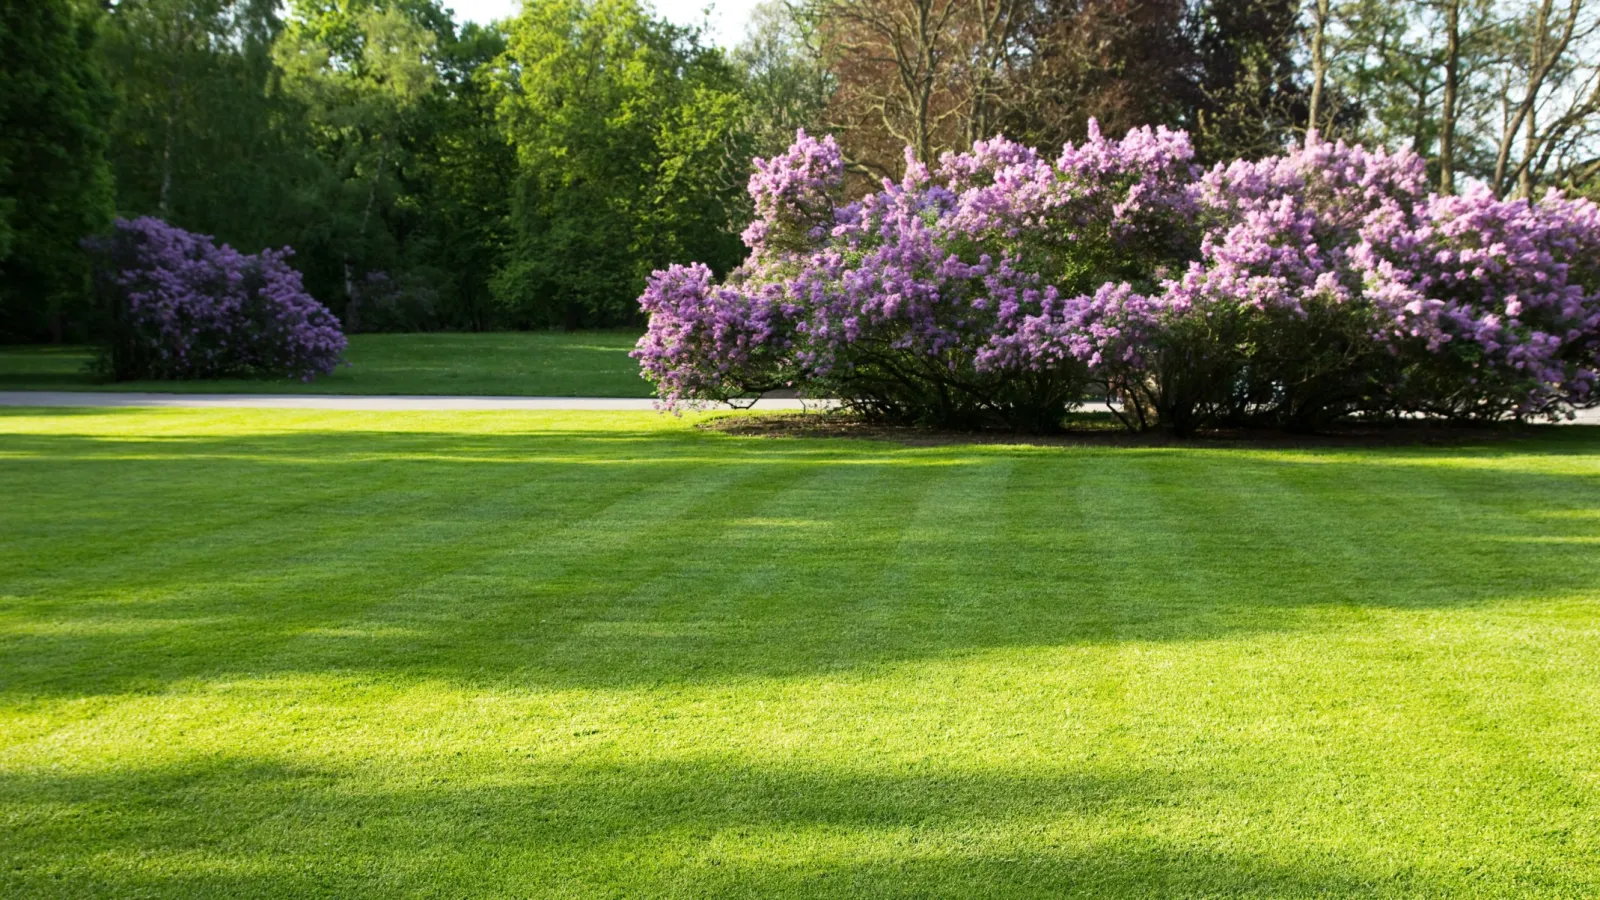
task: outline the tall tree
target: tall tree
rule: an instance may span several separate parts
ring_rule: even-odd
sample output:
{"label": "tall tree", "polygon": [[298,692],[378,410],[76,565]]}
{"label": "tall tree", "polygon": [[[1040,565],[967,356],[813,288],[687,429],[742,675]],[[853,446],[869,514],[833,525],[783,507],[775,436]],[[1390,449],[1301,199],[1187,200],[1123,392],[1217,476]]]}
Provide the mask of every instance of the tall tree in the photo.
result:
{"label": "tall tree", "polygon": [[814,8],[791,0],[767,0],[754,8],[744,39],[731,55],[740,72],[750,120],[748,126],[758,154],[769,157],[783,151],[794,140],[797,129],[817,130],[823,126],[825,111],[837,85],[837,79],[824,63],[821,36]]}
{"label": "tall tree", "polygon": [[829,106],[829,123],[841,136],[847,157],[859,169],[882,175],[898,171],[903,146],[923,163],[998,131],[1043,146],[1082,138],[1092,117],[1113,135],[1141,125],[1184,125],[1193,133],[1203,159],[1276,152],[1305,120],[1306,95],[1296,63],[1298,6],[1294,0],[960,0],[813,0],[838,85]]}
{"label": "tall tree", "polygon": [[1186,32],[1184,0],[1051,0],[1035,5],[1018,24],[1022,47],[1014,56],[1005,100],[1005,133],[1038,146],[1055,146],[1084,138],[1089,117],[1097,119],[1105,133],[1117,135],[1140,125],[1177,124],[1198,100],[1194,82],[1196,55]]}
{"label": "tall tree", "polygon": [[1311,36],[1310,59],[1312,85],[1309,101],[1307,121],[1307,138],[1308,144],[1318,132],[1322,123],[1323,96],[1328,82],[1328,59],[1326,46],[1332,15],[1330,0],[1312,0],[1310,32]]}
{"label": "tall tree", "polygon": [[[829,49],[827,63],[839,82],[829,104],[829,124],[845,135],[846,158],[853,168],[879,176],[898,172],[906,147],[915,159],[930,164],[944,150],[961,149],[970,142],[975,99],[966,66],[991,70],[1007,51],[992,45],[1011,31],[1008,23],[983,33],[976,27],[979,14],[992,12],[996,4],[971,0],[818,0],[815,6],[825,46]],[[988,38],[992,46],[977,46],[980,36]],[[989,104],[980,100],[977,109],[988,110]]]}
{"label": "tall tree", "polygon": [[272,46],[283,25],[277,0],[121,0],[104,8],[101,23],[101,60],[120,102],[111,121],[112,141],[109,154],[115,174],[118,212],[126,216],[153,215],[190,230],[210,235],[248,251],[292,245],[312,294],[324,299],[338,291],[337,266],[327,261],[338,245],[328,224],[338,216],[337,182],[316,152],[303,106],[281,90],[281,73],[273,59]]}
{"label": "tall tree", "polygon": [[1194,137],[1197,153],[1203,160],[1213,161],[1239,157],[1252,158],[1281,151],[1294,130],[1307,120],[1308,98],[1294,54],[1298,45],[1298,4],[1292,0],[1201,0],[1191,7],[1188,26],[1195,55],[1195,102],[1182,121]]}
{"label": "tall tree", "polygon": [[1462,0],[1440,0],[1445,35],[1443,92],[1439,127],[1438,180],[1440,193],[1455,194],[1455,148],[1462,73]]}
{"label": "tall tree", "polygon": [[1492,0],[1347,0],[1334,6],[1337,27],[1330,64],[1336,85],[1358,101],[1366,118],[1353,134],[1370,143],[1409,147],[1431,160],[1441,192],[1454,192],[1466,181],[1485,184],[1501,195],[1532,196],[1542,184],[1584,189],[1600,174],[1600,56],[1600,5],[1592,0],[1544,0],[1523,4]]}
{"label": "tall tree", "polygon": [[964,45],[970,48],[961,65],[957,66],[956,80],[964,107],[959,113],[963,129],[961,145],[966,148],[978,141],[992,136],[1003,117],[1007,103],[1005,83],[1011,76],[1021,44],[1020,40],[1029,6],[1020,0],[972,0],[963,22]]}
{"label": "tall tree", "polygon": [[410,216],[406,226],[405,278],[416,284],[433,284],[442,301],[426,318],[398,320],[394,326],[438,326],[484,330],[498,322],[490,285],[492,273],[503,264],[509,240],[510,186],[516,181],[516,156],[496,118],[496,99],[492,65],[507,49],[506,33],[497,25],[484,26],[468,23],[462,27],[456,40],[440,46],[441,89],[433,93],[419,115],[427,129],[417,131],[409,155]]}
{"label": "tall tree", "polygon": [[340,269],[344,300],[342,317],[347,330],[361,331],[365,275],[393,267],[399,255],[395,235],[385,220],[384,202],[395,197],[390,187],[409,160],[410,139],[422,126],[421,113],[440,85],[439,43],[454,40],[453,24],[437,3],[424,1],[400,3],[305,1],[295,6],[293,18],[275,47],[275,57],[284,71],[287,89],[305,105],[317,134],[319,148],[341,178],[347,210],[355,209],[354,220],[345,219]]}
{"label": "tall tree", "polygon": [[1349,98],[1359,113],[1342,135],[1370,144],[1393,147],[1406,146],[1429,160],[1441,192],[1455,192],[1459,174],[1477,170],[1486,148],[1474,125],[1490,106],[1491,99],[1483,84],[1484,73],[1494,66],[1495,22],[1488,0],[1346,0],[1335,2],[1329,40],[1331,86]]}
{"label": "tall tree", "polygon": [[638,315],[634,301],[650,271],[674,259],[698,259],[725,271],[743,256],[736,232],[752,145],[736,72],[719,51],[701,46],[696,31],[678,28],[652,16],[636,0],[532,0],[511,27],[509,49],[500,63],[501,119],[515,145],[519,172],[512,207],[508,256],[493,285],[500,303],[518,324],[580,326],[634,321]]}
{"label": "tall tree", "polygon": [[108,141],[103,125],[113,102],[93,56],[93,29],[66,0],[0,0],[0,338],[13,341],[81,335],[87,296],[86,269],[77,245],[84,236],[108,224],[112,210],[112,181],[104,154]]}
{"label": "tall tree", "polygon": [[[248,233],[281,194],[285,175],[276,156],[290,150],[274,140],[279,123],[296,115],[270,96],[275,74],[269,50],[280,23],[272,0],[123,0],[106,8],[102,46],[106,70],[121,100],[113,125],[115,166],[120,207],[126,212],[156,215],[197,230]],[[240,233],[226,233],[225,240],[243,239]],[[262,174],[269,176],[270,185],[262,185]]]}
{"label": "tall tree", "polygon": [[1548,180],[1580,182],[1593,178],[1600,164],[1600,64],[1600,3],[1582,0],[1536,0],[1507,21],[1507,61],[1501,82],[1503,101],[1491,186],[1501,195],[1533,196],[1535,186]]}

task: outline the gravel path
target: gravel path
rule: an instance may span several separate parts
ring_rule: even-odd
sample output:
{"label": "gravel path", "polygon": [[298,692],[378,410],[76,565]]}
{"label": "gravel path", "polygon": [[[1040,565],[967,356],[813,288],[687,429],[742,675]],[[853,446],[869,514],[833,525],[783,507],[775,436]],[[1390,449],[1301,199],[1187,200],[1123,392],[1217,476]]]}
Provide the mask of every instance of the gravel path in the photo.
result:
{"label": "gravel path", "polygon": [[[51,391],[0,391],[0,406],[93,407],[255,408],[392,411],[453,410],[568,410],[591,411],[622,410],[654,410],[654,401],[647,398],[501,397],[473,396],[378,396],[332,395],[208,394]],[[755,405],[758,410],[794,410],[803,408],[802,401],[790,398],[764,398]],[[1576,423],[1600,426],[1600,408],[1580,411]]]}
{"label": "gravel path", "polygon": [[[427,410],[654,410],[654,400],[647,398],[500,397],[478,396],[375,396],[339,395],[206,394],[52,391],[0,391],[0,406],[97,407],[245,408],[396,411]],[[799,399],[760,399],[756,408],[767,410],[802,409]]]}

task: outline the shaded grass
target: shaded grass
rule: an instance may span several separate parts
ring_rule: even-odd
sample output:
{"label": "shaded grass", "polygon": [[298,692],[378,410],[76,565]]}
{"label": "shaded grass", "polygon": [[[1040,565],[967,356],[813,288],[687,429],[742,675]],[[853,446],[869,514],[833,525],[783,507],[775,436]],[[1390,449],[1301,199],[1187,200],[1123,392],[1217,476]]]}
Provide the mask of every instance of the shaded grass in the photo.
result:
{"label": "shaded grass", "polygon": [[308,382],[275,379],[243,380],[103,382],[88,374],[93,353],[82,347],[43,346],[0,346],[0,390],[53,390],[328,394],[646,397],[652,395],[635,362],[627,356],[638,337],[637,332],[557,332],[361,334],[351,336],[346,365],[331,375]]}
{"label": "shaded grass", "polygon": [[392,414],[186,410],[9,410],[0,420],[0,870],[0,896],[1584,896],[1600,890],[1600,429],[1573,427],[1475,446],[1358,449],[911,447],[870,441],[741,439],[652,414]]}

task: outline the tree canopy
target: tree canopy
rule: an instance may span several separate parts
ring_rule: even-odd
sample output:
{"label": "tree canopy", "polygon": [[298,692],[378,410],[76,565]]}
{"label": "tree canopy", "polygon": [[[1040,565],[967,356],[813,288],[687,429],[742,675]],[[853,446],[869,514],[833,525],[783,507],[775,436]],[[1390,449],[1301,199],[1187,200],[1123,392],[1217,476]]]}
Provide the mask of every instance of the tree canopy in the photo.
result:
{"label": "tree canopy", "polygon": [[438,0],[0,0],[0,334],[10,341],[81,337],[92,321],[79,242],[119,216],[152,216],[250,252],[292,245],[307,288],[354,331],[640,324],[636,298],[651,272],[672,260],[700,259],[721,275],[745,259],[737,231],[750,216],[750,157],[781,154],[799,129],[835,136],[855,188],[904,173],[906,147],[924,164],[1000,133],[1039,147],[1083,140],[1093,118],[1107,135],[1150,124],[1186,129],[1200,163],[1266,157],[1320,135],[1421,155],[1433,187],[1448,195],[1482,185],[1500,197],[1535,197],[1548,187],[1600,192],[1600,0],[770,0],[757,10],[739,47],[716,48],[696,29],[667,22],[643,0],[527,0],[511,20],[464,25]]}
{"label": "tree canopy", "polygon": [[109,224],[112,211],[112,181],[105,155],[108,142],[105,123],[113,100],[95,60],[93,26],[65,0],[5,0],[0,5],[0,340],[25,340],[78,335],[86,322],[86,265],[77,245],[81,238]]}

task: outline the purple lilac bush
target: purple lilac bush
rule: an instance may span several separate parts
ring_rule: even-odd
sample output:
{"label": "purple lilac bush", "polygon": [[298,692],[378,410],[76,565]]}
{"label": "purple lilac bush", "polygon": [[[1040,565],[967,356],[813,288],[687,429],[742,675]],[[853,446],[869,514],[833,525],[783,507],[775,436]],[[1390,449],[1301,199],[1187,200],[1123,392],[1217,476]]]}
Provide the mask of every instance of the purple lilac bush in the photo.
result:
{"label": "purple lilac bush", "polygon": [[1110,141],[1092,127],[1089,139],[1052,159],[1001,137],[944,157],[931,169],[908,158],[905,178],[848,203],[841,195],[844,170],[837,144],[801,133],[786,154],[757,164],[749,186],[758,217],[745,232],[750,258],[718,285],[704,265],[677,266],[655,273],[640,301],[651,322],[635,353],[667,407],[793,386],[882,419],[1048,431],[1090,397],[1115,399],[1128,426],[1188,432],[1219,423],[1312,429],[1340,417],[1429,413],[1455,417],[1554,416],[1600,401],[1600,211],[1587,200],[1500,201],[1489,195],[1431,196],[1419,157],[1314,140],[1281,156],[1200,169],[1184,133],[1147,127]]}
{"label": "purple lilac bush", "polygon": [[1508,414],[1556,419],[1572,408],[1595,405],[1600,338],[1600,209],[1591,201],[1549,193],[1540,201],[1500,200],[1484,190],[1461,196],[1434,196],[1410,208],[1394,206],[1368,218],[1354,253],[1367,278],[1367,295],[1379,310],[1385,344],[1412,363],[1398,389],[1406,408],[1444,415],[1496,417]]}
{"label": "purple lilac bush", "polygon": [[332,313],[303,289],[300,274],[288,264],[292,250],[267,250],[250,255],[147,216],[132,220],[118,219],[110,236],[90,242],[89,250],[97,259],[98,280],[107,299],[108,321],[100,366],[114,379],[197,379],[227,377],[293,377],[307,380],[333,372],[346,348],[346,339]]}

